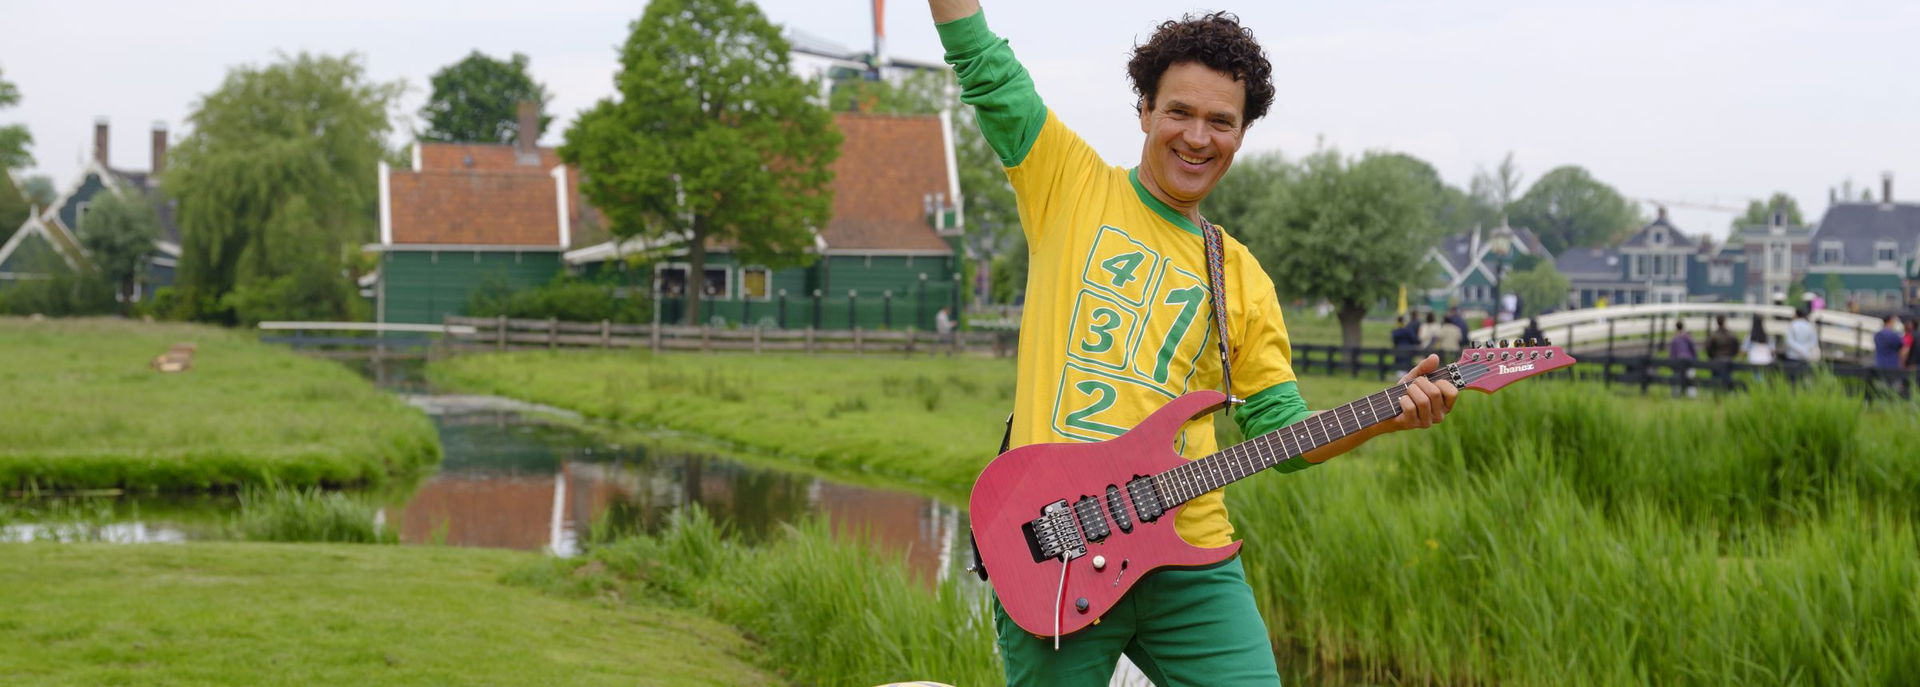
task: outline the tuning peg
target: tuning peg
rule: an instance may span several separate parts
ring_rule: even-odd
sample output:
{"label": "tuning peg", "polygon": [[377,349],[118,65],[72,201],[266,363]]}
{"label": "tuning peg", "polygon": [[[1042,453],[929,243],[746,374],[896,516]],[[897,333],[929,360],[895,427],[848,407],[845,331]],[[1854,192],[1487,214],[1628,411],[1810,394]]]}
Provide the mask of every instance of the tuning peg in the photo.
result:
{"label": "tuning peg", "polygon": [[1542,346],[1552,346],[1550,338],[1544,338],[1540,341]]}
{"label": "tuning peg", "polygon": [[1509,341],[1505,339],[1501,339],[1499,342],[1500,347],[1504,348],[1509,346]]}
{"label": "tuning peg", "polygon": [[1527,345],[1530,347],[1535,347],[1539,346],[1539,338],[1529,338]]}

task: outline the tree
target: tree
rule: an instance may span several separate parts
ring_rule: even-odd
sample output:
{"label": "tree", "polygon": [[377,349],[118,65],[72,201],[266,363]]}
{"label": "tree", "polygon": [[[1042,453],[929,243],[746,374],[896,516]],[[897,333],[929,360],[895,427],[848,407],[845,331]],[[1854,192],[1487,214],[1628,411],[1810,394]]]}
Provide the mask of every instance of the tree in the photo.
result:
{"label": "tree", "polygon": [[113,286],[120,302],[128,305],[133,301],[137,285],[144,277],[144,265],[154,246],[158,233],[154,210],[144,194],[136,190],[99,193],[93,197],[89,210],[80,220],[79,237],[100,277]]}
{"label": "tree", "polygon": [[51,206],[58,196],[51,178],[45,175],[31,175],[20,180],[20,188],[26,195],[31,203],[39,207],[44,208]]}
{"label": "tree", "polygon": [[421,140],[443,142],[511,143],[519,136],[518,103],[525,101],[537,102],[542,113],[539,118],[540,131],[534,132],[533,140],[538,140],[553,118],[543,113],[550,96],[542,85],[533,80],[527,70],[529,59],[525,54],[514,53],[508,62],[497,60],[476,50],[461,61],[438,70],[431,78],[432,93],[421,112],[429,127],[421,135]]}
{"label": "tree", "polygon": [[1341,322],[1343,345],[1361,346],[1360,322],[1372,304],[1396,296],[1401,283],[1421,283],[1425,253],[1436,237],[1434,204],[1437,200],[1430,180],[1405,155],[1369,153],[1351,161],[1330,148],[1307,156],[1296,165],[1257,156],[1238,165],[1228,178],[1209,198],[1208,212],[1243,241],[1272,277],[1279,296],[1331,301]]}
{"label": "tree", "polygon": [[0,244],[4,244],[28,217],[30,210],[30,200],[22,189],[18,188],[11,173],[0,172]]}
{"label": "tree", "polygon": [[231,70],[220,88],[202,98],[188,118],[193,130],[170,155],[167,186],[178,201],[177,218],[183,235],[178,283],[183,316],[227,322],[253,321],[268,316],[307,319],[351,319],[362,306],[347,268],[360,245],[375,239],[376,169],[386,152],[383,138],[390,129],[388,112],[403,84],[370,82],[358,56],[333,57],[301,54],[263,68],[242,67]]}
{"label": "tree", "polygon": [[1521,317],[1532,317],[1549,308],[1556,308],[1565,304],[1571,285],[1571,279],[1559,272],[1551,261],[1540,260],[1530,268],[1517,271],[1508,275],[1503,284],[1505,290],[1518,296],[1521,304]]}
{"label": "tree", "polygon": [[1477,224],[1488,227],[1498,226],[1506,220],[1509,209],[1519,196],[1523,175],[1514,160],[1512,152],[1508,152],[1497,167],[1490,171],[1484,168],[1479,169],[1470,183],[1469,194],[1475,203]]}
{"label": "tree", "polygon": [[1612,187],[1594,179],[1583,167],[1563,166],[1550,171],[1538,179],[1509,209],[1509,219],[1515,225],[1531,228],[1550,252],[1557,255],[1569,247],[1595,247],[1607,245],[1621,238],[1634,227],[1639,216],[1634,205]]}
{"label": "tree", "polygon": [[1758,200],[1750,201],[1744,214],[1734,219],[1730,225],[1736,233],[1741,226],[1767,225],[1771,224],[1773,214],[1777,212],[1783,213],[1786,224],[1791,226],[1804,225],[1802,212],[1796,201],[1784,192],[1775,192],[1764,204]]}
{"label": "tree", "polygon": [[[818,87],[794,75],[788,68],[789,44],[753,4],[736,0],[654,0],[635,23],[621,53],[621,70],[616,76],[617,98],[604,99],[582,114],[567,132],[560,156],[583,171],[582,190],[606,216],[613,235],[667,237],[685,241],[690,275],[703,275],[709,242],[726,241],[741,261],[776,266],[806,262],[816,228],[830,219],[832,162],[838,156],[841,137],[827,110],[810,100]],[[688,288],[685,322],[699,322],[701,288]]]}
{"label": "tree", "polygon": [[[27,149],[32,144],[32,137],[24,125],[16,124],[0,126],[0,170],[21,168],[30,166],[35,162]],[[0,75],[0,109],[14,106],[20,101],[20,95],[16,86]]]}

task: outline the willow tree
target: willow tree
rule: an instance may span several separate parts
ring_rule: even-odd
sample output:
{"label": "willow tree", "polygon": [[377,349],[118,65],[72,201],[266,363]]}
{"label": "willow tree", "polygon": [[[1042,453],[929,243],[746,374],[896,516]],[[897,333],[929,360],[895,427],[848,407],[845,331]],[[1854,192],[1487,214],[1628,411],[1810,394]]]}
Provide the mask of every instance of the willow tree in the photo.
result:
{"label": "willow tree", "polygon": [[363,245],[376,238],[377,164],[387,153],[383,140],[390,128],[388,112],[402,85],[369,81],[358,56],[318,56],[301,53],[265,67],[239,67],[230,71],[221,87],[203,97],[188,118],[193,130],[170,154],[165,186],[179,204],[176,217],[183,237],[177,286],[185,316],[229,322],[276,318],[352,318],[360,305],[351,276],[343,272]]}
{"label": "willow tree", "polygon": [[776,266],[806,262],[816,227],[825,224],[831,212],[830,168],[841,138],[827,109],[812,100],[819,88],[789,71],[787,42],[753,4],[736,0],[657,0],[650,2],[622,49],[615,96],[582,113],[567,133],[559,154],[582,171],[581,190],[607,218],[609,231],[618,237],[647,236],[685,242],[689,267],[685,322],[698,322],[708,244],[723,241],[740,261]]}

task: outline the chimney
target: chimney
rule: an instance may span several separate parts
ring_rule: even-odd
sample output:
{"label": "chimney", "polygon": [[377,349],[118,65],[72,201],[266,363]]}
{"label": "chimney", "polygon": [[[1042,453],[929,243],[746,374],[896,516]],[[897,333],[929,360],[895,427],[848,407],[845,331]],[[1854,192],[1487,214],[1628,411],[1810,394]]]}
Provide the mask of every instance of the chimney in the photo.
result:
{"label": "chimney", "polygon": [[520,164],[539,164],[538,144],[539,132],[539,104],[533,101],[520,101],[517,105],[517,130],[515,148]]}
{"label": "chimney", "polygon": [[104,116],[96,118],[94,130],[94,159],[104,167],[109,165],[109,128],[108,119]]}
{"label": "chimney", "polygon": [[166,123],[162,121],[157,121],[153,123],[151,135],[151,168],[150,177],[157,177],[164,171],[168,144]]}
{"label": "chimney", "polygon": [[1893,175],[1891,171],[1883,172],[1882,178],[1883,182],[1883,204],[1893,204],[1891,188],[1893,181]]}
{"label": "chimney", "polygon": [[1658,206],[1657,213],[1658,214],[1657,221],[1660,222],[1666,222],[1668,219],[1668,210],[1666,206],[1662,205]]}

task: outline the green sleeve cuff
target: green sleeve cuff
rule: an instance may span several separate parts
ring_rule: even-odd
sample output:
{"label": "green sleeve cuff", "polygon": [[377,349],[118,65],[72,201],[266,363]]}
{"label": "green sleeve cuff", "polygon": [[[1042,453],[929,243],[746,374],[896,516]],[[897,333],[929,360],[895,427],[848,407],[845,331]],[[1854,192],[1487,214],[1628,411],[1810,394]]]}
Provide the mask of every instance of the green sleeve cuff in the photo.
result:
{"label": "green sleeve cuff", "polygon": [[967,17],[935,25],[946,53],[945,61],[954,67],[961,87],[960,101],[974,107],[981,132],[1007,168],[1018,166],[1030,150],[1046,121],[1047,111],[1035,89],[1030,75],[1018,61],[1008,43],[989,30],[982,10]]}
{"label": "green sleeve cuff", "polygon": [[[1269,387],[1249,397],[1233,416],[1245,437],[1251,438],[1263,435],[1306,419],[1311,413],[1304,399],[1298,392],[1296,383],[1291,381]],[[1301,457],[1294,457],[1274,465],[1274,470],[1284,473],[1295,472],[1314,465]]]}

